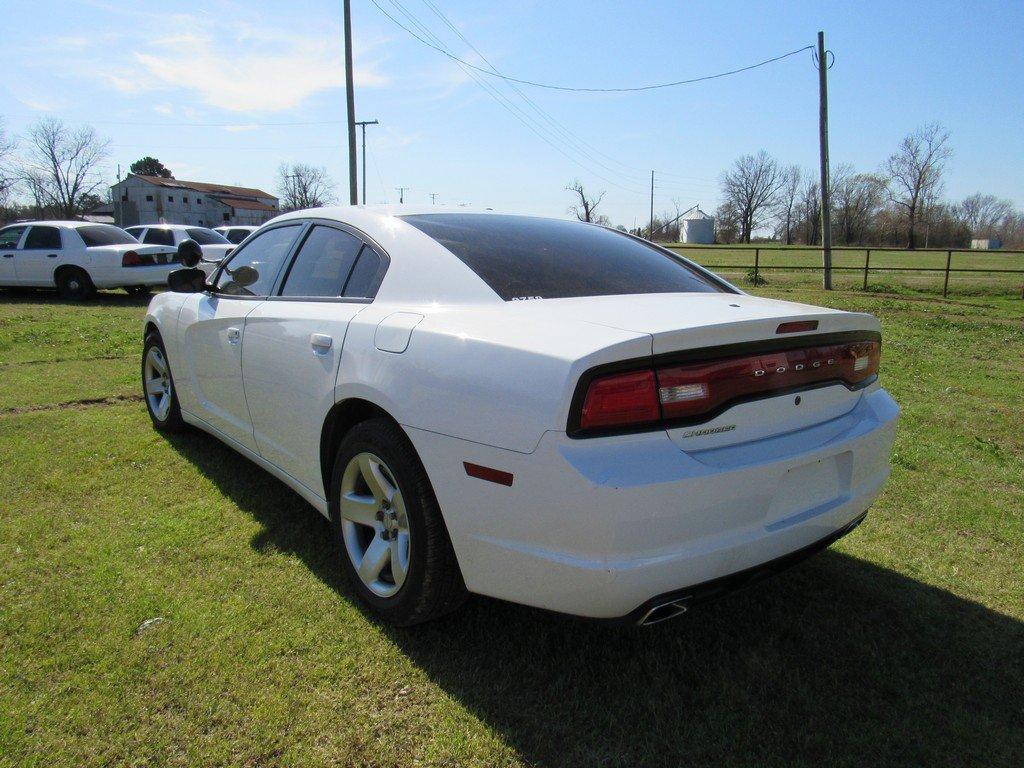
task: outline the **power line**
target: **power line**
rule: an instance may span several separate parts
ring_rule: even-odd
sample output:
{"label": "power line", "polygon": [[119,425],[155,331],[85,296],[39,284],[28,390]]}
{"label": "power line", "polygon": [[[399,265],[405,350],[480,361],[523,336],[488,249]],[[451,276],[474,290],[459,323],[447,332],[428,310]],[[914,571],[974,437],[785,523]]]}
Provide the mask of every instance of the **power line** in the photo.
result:
{"label": "power line", "polygon": [[810,45],[773,57],[757,63],[710,75],[663,83],[629,87],[600,88],[594,87],[571,87],[537,82],[501,74],[486,68],[477,66],[458,57],[442,47],[429,41],[410,29],[392,16],[375,0],[371,0],[374,6],[391,21],[426,46],[465,66],[493,77],[520,84],[546,89],[571,92],[613,93],[647,91],[696,83],[725,77],[762,67],[809,50],[813,50],[814,46]]}

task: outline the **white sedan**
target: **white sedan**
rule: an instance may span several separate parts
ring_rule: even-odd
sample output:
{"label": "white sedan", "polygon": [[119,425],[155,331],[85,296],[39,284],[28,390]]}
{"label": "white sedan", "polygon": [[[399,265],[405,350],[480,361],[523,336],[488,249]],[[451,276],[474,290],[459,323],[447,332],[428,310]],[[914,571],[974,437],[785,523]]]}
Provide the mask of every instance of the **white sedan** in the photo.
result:
{"label": "white sedan", "polygon": [[236,247],[220,233],[205,227],[197,226],[162,224],[127,226],[126,231],[143,243],[148,244],[176,247],[186,240],[192,240],[199,244],[202,251],[202,262],[199,267],[210,275],[219,263]]}
{"label": "white sedan", "polygon": [[90,298],[97,288],[123,288],[130,294],[145,294],[154,286],[166,285],[169,273],[180,268],[174,247],[143,246],[125,231],[111,225],[74,221],[39,221],[14,224],[0,229],[0,286],[43,287],[56,288],[64,299],[77,300]]}
{"label": "white sedan", "polygon": [[888,477],[898,406],[879,385],[880,325],[873,316],[749,296],[706,270],[642,239],[595,225],[534,217],[365,208],[323,208],[282,215],[245,242],[204,286],[199,270],[182,270],[150,305],[144,327],[143,386],[150,417],[159,430],[195,425],[222,440],[297,491],[333,523],[342,568],[365,603],[388,620],[403,625],[424,621],[457,607],[468,591],[571,614],[651,623],[680,613],[696,602],[787,566],[837,539],[860,523]]}
{"label": "white sedan", "polygon": [[214,231],[220,234],[230,242],[236,245],[240,243],[253,232],[255,232],[260,227],[249,225],[232,225],[228,226],[214,227]]}

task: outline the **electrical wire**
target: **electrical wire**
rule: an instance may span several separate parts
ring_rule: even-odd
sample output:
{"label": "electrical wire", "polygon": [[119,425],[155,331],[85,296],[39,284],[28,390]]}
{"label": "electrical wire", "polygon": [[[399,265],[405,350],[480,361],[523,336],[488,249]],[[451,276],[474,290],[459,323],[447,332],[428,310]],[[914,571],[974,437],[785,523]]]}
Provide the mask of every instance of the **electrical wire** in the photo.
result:
{"label": "electrical wire", "polygon": [[391,21],[423,44],[460,64],[490,76],[499,78],[507,81],[539,88],[568,92],[609,93],[638,92],[673,87],[707,81],[726,77],[755,69],[813,49],[814,45],[808,45],[750,65],[719,73],[670,82],[629,87],[613,87],[609,88],[564,86],[538,82],[509,76],[475,65],[460,58],[444,48],[429,41],[406,26],[388,12],[375,0],[371,0],[372,4]]}

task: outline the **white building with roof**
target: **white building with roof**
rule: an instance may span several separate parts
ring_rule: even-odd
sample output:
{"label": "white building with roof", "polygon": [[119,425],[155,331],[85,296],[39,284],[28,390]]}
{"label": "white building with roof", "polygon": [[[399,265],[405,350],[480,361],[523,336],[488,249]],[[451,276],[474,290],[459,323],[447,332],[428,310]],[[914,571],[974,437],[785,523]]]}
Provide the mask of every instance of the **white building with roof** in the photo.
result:
{"label": "white building with roof", "polygon": [[280,213],[278,198],[260,189],[131,174],[126,178],[110,187],[115,222],[120,226],[163,223],[196,225],[210,227],[225,225],[260,225]]}

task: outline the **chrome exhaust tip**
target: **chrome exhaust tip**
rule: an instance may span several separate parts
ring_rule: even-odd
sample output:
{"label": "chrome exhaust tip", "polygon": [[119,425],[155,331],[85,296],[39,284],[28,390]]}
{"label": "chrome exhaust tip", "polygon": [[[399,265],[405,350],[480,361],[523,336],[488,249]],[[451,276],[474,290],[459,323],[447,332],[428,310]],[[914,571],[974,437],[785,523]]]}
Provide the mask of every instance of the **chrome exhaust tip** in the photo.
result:
{"label": "chrome exhaust tip", "polygon": [[688,606],[682,601],[677,600],[659,604],[653,607],[644,614],[641,619],[637,622],[639,626],[648,626],[680,616],[688,610]]}

